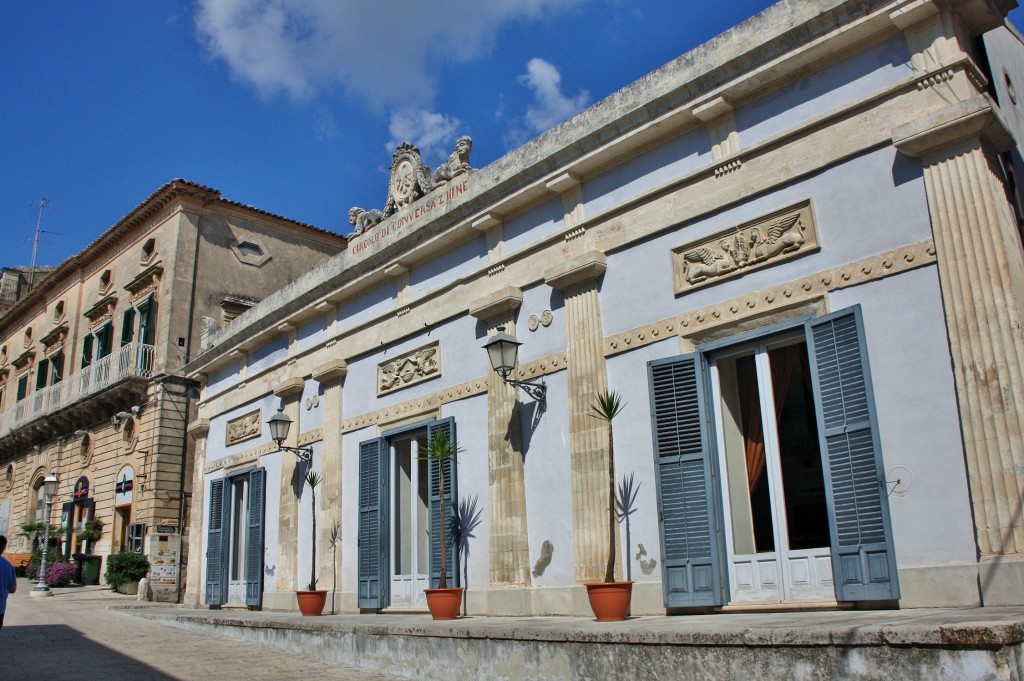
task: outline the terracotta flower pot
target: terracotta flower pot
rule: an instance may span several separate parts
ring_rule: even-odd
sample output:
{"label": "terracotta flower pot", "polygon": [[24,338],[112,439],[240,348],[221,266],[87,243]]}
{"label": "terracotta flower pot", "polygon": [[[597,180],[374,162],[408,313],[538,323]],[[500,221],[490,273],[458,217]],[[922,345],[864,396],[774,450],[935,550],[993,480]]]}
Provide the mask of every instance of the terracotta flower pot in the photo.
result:
{"label": "terracotta flower pot", "polygon": [[318,616],[322,614],[326,603],[327,590],[315,590],[313,591],[296,591],[297,600],[300,612],[304,616]]}
{"label": "terracotta flower pot", "polygon": [[596,583],[586,583],[589,602],[597,620],[601,622],[620,621],[626,619],[630,605],[633,582]]}
{"label": "terracotta flower pot", "polygon": [[436,589],[424,589],[428,608],[434,620],[449,620],[456,619],[459,615],[464,590],[463,586],[454,588]]}

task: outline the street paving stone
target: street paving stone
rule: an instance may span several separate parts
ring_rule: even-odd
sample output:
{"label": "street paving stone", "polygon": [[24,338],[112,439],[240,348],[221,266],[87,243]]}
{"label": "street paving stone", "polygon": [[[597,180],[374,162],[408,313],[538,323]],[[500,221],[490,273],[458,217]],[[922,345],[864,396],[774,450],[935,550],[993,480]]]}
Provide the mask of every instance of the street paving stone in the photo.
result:
{"label": "street paving stone", "polygon": [[43,681],[194,681],[244,679],[248,681],[273,681],[295,679],[306,681],[391,681],[394,677],[354,669],[266,646],[260,646],[194,632],[130,614],[124,608],[148,605],[98,586],[53,590],[54,597],[42,598],[28,596],[35,584],[20,578],[17,592],[9,598],[4,627],[0,631],[0,681],[39,679]]}

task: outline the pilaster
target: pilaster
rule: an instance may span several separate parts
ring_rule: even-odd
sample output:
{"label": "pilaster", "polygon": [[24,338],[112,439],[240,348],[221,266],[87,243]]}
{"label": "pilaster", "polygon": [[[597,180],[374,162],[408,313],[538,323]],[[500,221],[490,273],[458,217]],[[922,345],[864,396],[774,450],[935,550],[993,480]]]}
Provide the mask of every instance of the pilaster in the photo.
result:
{"label": "pilaster", "polygon": [[[281,452],[280,498],[276,581],[277,591],[293,591],[299,588],[297,570],[298,493],[301,482],[297,478],[298,457],[288,452]],[[301,432],[300,421],[301,416],[300,403],[305,382],[300,378],[293,378],[282,383],[273,393],[281,399],[284,412],[293,422],[284,445],[293,447],[297,446],[298,433]]]}
{"label": "pilaster", "polygon": [[1024,330],[1021,303],[1024,292],[1024,260],[1017,226],[1007,198],[997,155],[1013,142],[987,96],[977,96],[892,131],[895,145],[903,152],[921,158],[953,362],[979,551],[983,557],[1024,555],[1024,517],[1019,513],[1024,492],[1024,441],[1022,435],[1024,400]]}
{"label": "pilaster", "polygon": [[591,415],[591,406],[599,392],[607,390],[608,384],[603,345],[603,328],[597,284],[607,267],[605,255],[592,251],[569,261],[559,268],[546,273],[545,282],[563,293],[565,301],[565,332],[567,340],[567,373],[575,577],[578,582],[599,581],[603,579],[607,563],[607,487],[608,453],[606,432],[602,422]]}
{"label": "pilaster", "polygon": [[[488,502],[490,531],[489,556],[489,576],[491,585],[527,585],[531,584],[524,465],[518,387],[506,384],[495,371],[487,371],[488,416],[488,461],[489,471]],[[510,287],[499,291],[478,303],[469,313],[486,324],[488,337],[495,335],[498,327],[504,327],[508,333],[515,334],[515,316],[522,302],[521,290]]]}
{"label": "pilaster", "polygon": [[335,563],[341,566],[343,558],[340,537],[332,555],[330,545],[332,528],[342,526],[342,486],[343,464],[341,427],[342,417],[343,383],[348,369],[344,360],[337,359],[320,366],[313,371],[312,378],[320,383],[322,388],[324,413],[322,451],[322,467],[323,483],[320,497],[322,505],[321,522],[319,528],[318,546],[321,566],[318,575],[320,588],[331,588],[336,608],[340,599],[338,591],[332,591],[335,587],[333,567]]}
{"label": "pilaster", "polygon": [[205,493],[206,488],[205,481],[206,446],[210,423],[208,419],[197,419],[188,428],[188,434],[195,440],[190,524],[188,548],[190,553],[183,597],[184,607],[197,608],[202,605],[202,568],[206,547],[206,539],[204,519],[206,510]]}

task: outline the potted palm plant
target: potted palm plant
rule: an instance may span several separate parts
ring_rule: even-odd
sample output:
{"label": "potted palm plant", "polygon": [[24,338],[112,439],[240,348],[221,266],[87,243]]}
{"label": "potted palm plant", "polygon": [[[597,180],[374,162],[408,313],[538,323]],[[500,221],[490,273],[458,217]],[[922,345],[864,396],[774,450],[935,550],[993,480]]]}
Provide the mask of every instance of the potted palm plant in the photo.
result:
{"label": "potted palm plant", "polygon": [[621,395],[613,391],[603,391],[598,394],[595,401],[591,405],[591,416],[607,422],[608,428],[608,557],[604,582],[585,583],[590,604],[598,621],[619,621],[625,619],[629,610],[633,581],[617,582],[615,579],[617,510],[616,505],[616,487],[614,457],[613,419],[621,412],[625,405],[622,401]]}
{"label": "potted palm plant", "polygon": [[445,469],[448,461],[455,461],[458,454],[462,451],[445,431],[439,429],[434,433],[427,446],[426,456],[421,459],[437,463],[440,513],[439,523],[440,563],[440,574],[437,587],[424,590],[429,611],[435,620],[448,620],[458,618],[464,587],[447,587],[447,563],[448,543],[446,539],[446,526],[448,522],[446,516],[447,502],[445,492]]}
{"label": "potted palm plant", "polygon": [[315,490],[322,481],[321,473],[309,470],[304,479],[304,484],[310,488],[312,508],[311,576],[306,589],[296,591],[297,600],[300,611],[304,616],[317,616],[321,615],[325,606],[327,591],[317,589],[318,580],[316,576],[317,571],[316,560],[317,529],[316,514],[316,499]]}

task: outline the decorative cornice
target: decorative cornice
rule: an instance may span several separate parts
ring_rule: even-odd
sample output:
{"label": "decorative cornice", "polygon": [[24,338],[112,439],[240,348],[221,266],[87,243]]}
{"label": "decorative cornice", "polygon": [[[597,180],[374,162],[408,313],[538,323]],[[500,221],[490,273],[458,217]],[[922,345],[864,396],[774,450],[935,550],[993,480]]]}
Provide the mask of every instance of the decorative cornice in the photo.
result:
{"label": "decorative cornice", "polygon": [[132,294],[134,299],[158,288],[164,269],[161,262],[157,262],[145,269],[138,275],[126,284],[123,288]]}
{"label": "decorative cornice", "polygon": [[44,351],[48,353],[56,346],[63,345],[63,341],[67,336],[69,329],[69,324],[65,321],[58,325],[39,340],[40,344],[44,347]]}
{"label": "decorative cornice", "polygon": [[190,436],[197,440],[205,438],[208,434],[210,427],[210,423],[209,419],[202,418],[204,419],[198,419],[190,423],[187,430]]}
{"label": "decorative cornice", "polygon": [[479,300],[470,308],[469,313],[473,317],[482,321],[487,321],[509,317],[519,309],[523,301],[522,289],[517,287],[505,287]]}
{"label": "decorative cornice", "polygon": [[315,368],[312,373],[312,379],[322,384],[344,378],[347,374],[347,364],[344,360],[336,359],[323,364]]}
{"label": "decorative cornice", "polygon": [[916,157],[927,157],[941,152],[971,138],[984,138],[1000,153],[1013,147],[1013,138],[1002,116],[987,95],[979,95],[962,102],[958,102],[938,111],[933,112],[914,121],[894,128],[892,134],[893,143],[901,153]]}
{"label": "decorative cornice", "polygon": [[94,325],[112,316],[117,303],[117,298],[115,294],[108,294],[82,314],[91,321]]}
{"label": "decorative cornice", "polygon": [[295,377],[284,381],[273,391],[275,396],[284,399],[289,399],[301,395],[305,386],[303,378]]}
{"label": "decorative cornice", "polygon": [[563,291],[580,284],[596,281],[607,270],[607,257],[599,251],[592,251],[567,261],[557,268],[553,268],[545,273],[545,283],[558,290]]}

